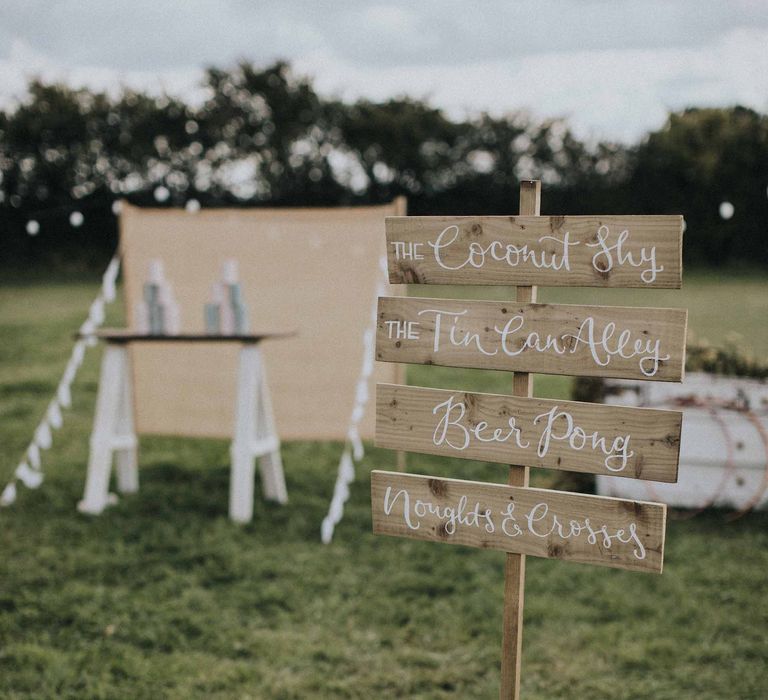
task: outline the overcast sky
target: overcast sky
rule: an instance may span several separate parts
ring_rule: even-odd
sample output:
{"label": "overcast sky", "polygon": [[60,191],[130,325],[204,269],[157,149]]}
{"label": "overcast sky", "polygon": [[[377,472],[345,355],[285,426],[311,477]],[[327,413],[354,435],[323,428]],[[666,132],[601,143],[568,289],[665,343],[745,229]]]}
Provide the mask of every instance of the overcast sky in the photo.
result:
{"label": "overcast sky", "polygon": [[456,117],[486,109],[496,114],[525,108],[540,117],[566,116],[582,136],[631,140],[662,124],[668,110],[693,105],[729,105],[737,103],[768,112],[768,0],[477,0],[411,0],[406,2],[258,0],[0,0],[0,104],[7,105],[23,95],[27,77],[35,75],[96,88],[115,89],[122,85],[175,93],[194,99],[204,65],[230,66],[242,58],[262,65],[278,58],[288,59],[299,72],[313,76],[317,90],[350,99],[362,96],[376,100],[404,94],[426,98]]}

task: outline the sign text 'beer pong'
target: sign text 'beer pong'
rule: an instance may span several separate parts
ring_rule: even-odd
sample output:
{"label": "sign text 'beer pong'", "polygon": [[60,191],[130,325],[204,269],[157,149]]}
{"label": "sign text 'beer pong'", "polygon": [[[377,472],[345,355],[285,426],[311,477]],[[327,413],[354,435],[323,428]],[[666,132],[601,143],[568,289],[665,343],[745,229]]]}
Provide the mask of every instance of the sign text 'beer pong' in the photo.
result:
{"label": "sign text 'beer pong'", "polygon": [[682,413],[677,411],[615,406],[577,402],[384,384],[378,384],[376,399],[376,446],[461,458],[635,478],[674,483],[677,479]]}

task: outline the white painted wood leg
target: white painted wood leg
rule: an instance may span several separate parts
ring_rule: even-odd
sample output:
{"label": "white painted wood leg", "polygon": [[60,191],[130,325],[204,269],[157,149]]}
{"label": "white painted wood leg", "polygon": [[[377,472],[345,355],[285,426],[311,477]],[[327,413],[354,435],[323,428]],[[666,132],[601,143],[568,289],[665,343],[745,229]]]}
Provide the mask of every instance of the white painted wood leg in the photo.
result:
{"label": "white painted wood leg", "polygon": [[133,420],[127,347],[108,343],[103,354],[93,429],[90,442],[90,451],[84,496],[77,506],[81,513],[100,514],[110,502],[109,486],[113,451],[119,450],[119,485],[123,491],[135,491],[138,487],[136,460],[137,439],[133,429]]}
{"label": "white painted wood leg", "polygon": [[255,345],[246,345],[241,349],[235,418],[235,434],[231,449],[232,469],[231,473],[229,511],[231,519],[237,522],[248,522],[252,519],[253,511],[255,459],[261,456],[260,467],[264,497],[283,503],[288,501],[279,449],[280,445],[276,434],[270,399],[260,349]]}
{"label": "white painted wood leg", "polygon": [[235,421],[235,432],[231,450],[231,468],[229,513],[232,520],[238,522],[250,522],[253,512],[254,472],[254,458],[251,448],[256,417],[255,412],[255,399],[258,381],[258,356],[256,347],[251,345],[242,347],[240,352]]}
{"label": "white painted wood leg", "polygon": [[119,492],[128,494],[139,492],[139,480],[137,446],[137,439],[134,426],[132,384],[128,357],[126,348],[125,363],[116,428],[117,434],[113,442],[116,452],[117,487]]}
{"label": "white painted wood leg", "polygon": [[277,434],[269,389],[267,381],[265,364],[260,361],[260,373],[259,392],[257,398],[257,426],[256,431],[257,441],[262,441],[262,449],[266,450],[260,458],[260,468],[265,498],[285,504],[288,499],[281,456],[279,439]]}

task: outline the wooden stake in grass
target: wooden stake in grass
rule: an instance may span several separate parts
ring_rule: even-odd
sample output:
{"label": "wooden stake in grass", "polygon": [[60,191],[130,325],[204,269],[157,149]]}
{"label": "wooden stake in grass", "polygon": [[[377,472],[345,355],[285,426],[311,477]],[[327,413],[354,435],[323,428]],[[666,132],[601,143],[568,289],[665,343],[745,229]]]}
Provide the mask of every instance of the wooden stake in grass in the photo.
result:
{"label": "wooden stake in grass", "polygon": [[[503,700],[519,698],[521,666],[525,571],[525,555],[517,554],[507,554],[505,568],[503,625],[500,698]],[[520,215],[540,216],[541,186],[540,181],[523,181],[520,186]],[[513,376],[513,395],[518,396],[529,397],[533,395],[533,377],[530,373],[516,372]],[[529,483],[529,467],[511,465],[508,480],[510,486],[528,487]],[[537,291],[536,286],[518,286],[516,292],[516,301],[521,302],[535,302]]]}

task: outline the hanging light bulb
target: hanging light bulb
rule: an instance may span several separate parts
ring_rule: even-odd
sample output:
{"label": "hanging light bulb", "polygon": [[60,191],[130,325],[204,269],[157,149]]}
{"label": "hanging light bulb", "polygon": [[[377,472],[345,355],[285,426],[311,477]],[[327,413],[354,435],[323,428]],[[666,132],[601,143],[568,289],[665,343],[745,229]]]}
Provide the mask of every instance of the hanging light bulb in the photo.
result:
{"label": "hanging light bulb", "polygon": [[735,210],[733,204],[727,201],[723,201],[720,205],[719,209],[719,213],[722,219],[727,220],[731,219],[733,217]]}
{"label": "hanging light bulb", "polygon": [[26,225],[26,232],[31,236],[35,236],[39,233],[40,227],[39,222],[35,220],[29,220]]}
{"label": "hanging light bulb", "polygon": [[111,210],[114,215],[117,216],[121,213],[122,207],[122,203],[120,200],[116,200],[112,203],[111,208]]}
{"label": "hanging light bulb", "polygon": [[170,195],[170,191],[164,186],[160,185],[154,189],[154,197],[157,202],[163,202],[167,201]]}
{"label": "hanging light bulb", "polygon": [[84,223],[84,218],[83,214],[79,211],[74,211],[70,214],[69,221],[70,225],[76,228],[80,227]]}
{"label": "hanging light bulb", "polygon": [[196,199],[191,199],[186,202],[185,208],[188,213],[196,213],[200,211],[201,207],[200,202]]}

